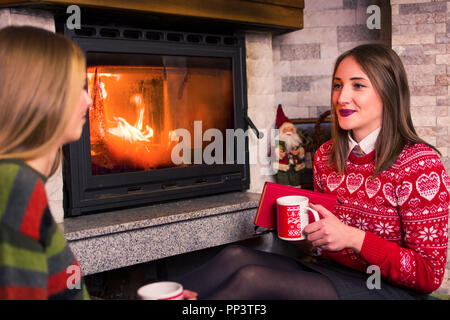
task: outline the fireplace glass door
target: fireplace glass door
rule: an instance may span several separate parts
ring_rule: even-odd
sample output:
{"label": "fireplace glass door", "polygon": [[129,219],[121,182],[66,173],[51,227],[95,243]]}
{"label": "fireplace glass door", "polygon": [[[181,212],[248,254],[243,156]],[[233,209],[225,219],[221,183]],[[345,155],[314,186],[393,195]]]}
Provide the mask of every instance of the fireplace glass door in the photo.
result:
{"label": "fireplace glass door", "polygon": [[81,31],[64,29],[64,33],[78,44],[84,51],[87,63],[87,90],[93,101],[88,113],[89,120],[85,123],[81,139],[64,147],[64,207],[66,217],[193,197],[249,189],[248,138],[246,134],[248,129],[245,60],[245,39],[241,36],[176,33],[169,31],[119,28],[114,30],[100,26],[84,26]]}
{"label": "fireplace glass door", "polygon": [[[124,54],[106,58],[104,54],[88,54],[88,66],[87,70],[88,90],[93,102],[89,112],[90,148],[92,175],[99,175],[203,164],[204,158],[200,164],[194,157],[197,151],[193,147],[201,147],[201,153],[207,142],[202,142],[202,146],[197,146],[195,139],[202,139],[203,132],[212,129],[219,130],[225,138],[225,129],[234,127],[232,72],[230,60],[225,58],[136,55]],[[108,61],[112,58],[116,61],[115,65],[96,64],[97,61]],[[181,143],[185,143],[183,148],[173,149]],[[190,134],[179,138],[178,132]],[[189,136],[191,141],[181,141]]]}

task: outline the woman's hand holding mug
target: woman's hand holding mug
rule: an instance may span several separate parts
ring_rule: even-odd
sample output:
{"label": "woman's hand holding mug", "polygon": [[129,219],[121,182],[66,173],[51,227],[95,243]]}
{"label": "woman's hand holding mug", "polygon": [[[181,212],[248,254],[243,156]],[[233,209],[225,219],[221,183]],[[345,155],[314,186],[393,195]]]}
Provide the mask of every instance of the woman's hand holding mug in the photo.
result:
{"label": "woman's hand holding mug", "polygon": [[316,205],[310,204],[311,208],[320,213],[323,218],[320,220],[307,225],[304,230],[307,235],[307,240],[311,242],[314,249],[318,247],[330,251],[338,251],[349,247],[359,254],[365,236],[365,232],[357,228],[346,225],[337,217],[331,212],[319,204]]}

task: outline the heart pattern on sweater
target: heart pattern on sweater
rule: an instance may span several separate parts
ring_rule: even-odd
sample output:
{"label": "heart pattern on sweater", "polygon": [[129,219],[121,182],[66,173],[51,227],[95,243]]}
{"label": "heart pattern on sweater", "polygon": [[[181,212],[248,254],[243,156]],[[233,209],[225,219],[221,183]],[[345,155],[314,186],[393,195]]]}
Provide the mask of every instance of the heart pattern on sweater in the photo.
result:
{"label": "heart pattern on sweater", "polygon": [[330,191],[334,191],[343,181],[344,179],[344,175],[340,175],[335,172],[332,172],[327,178],[327,185]]}
{"label": "heart pattern on sweater", "polygon": [[346,182],[347,188],[351,195],[353,193],[360,188],[363,183],[364,177],[362,174],[358,173],[359,174],[351,173],[347,176]]}
{"label": "heart pattern on sweater", "polygon": [[375,200],[376,204],[380,206],[382,203],[383,205],[384,200],[383,197],[379,196],[376,196]]}
{"label": "heart pattern on sweater", "polygon": [[430,201],[435,197],[439,190],[440,186],[440,179],[439,175],[435,172],[433,172],[428,175],[426,174],[422,174],[418,179],[416,182],[416,188],[420,195],[421,196],[429,201]]}
{"label": "heart pattern on sweater", "polygon": [[364,191],[360,190],[357,192],[357,197],[360,201],[361,200],[365,197],[365,195]]}
{"label": "heart pattern on sweater", "polygon": [[383,185],[383,193],[386,200],[393,206],[397,206],[397,200],[395,196],[394,189],[393,185],[391,183],[387,183]]}
{"label": "heart pattern on sweater", "polygon": [[374,179],[367,178],[365,184],[365,186],[366,192],[369,198],[371,198],[377,194],[381,186],[381,182],[378,178]]}
{"label": "heart pattern on sweater", "polygon": [[412,199],[408,202],[408,203],[410,207],[415,208],[419,205],[420,201],[420,199],[418,198],[414,198]]}
{"label": "heart pattern on sweater", "polygon": [[345,195],[346,193],[346,189],[342,187],[340,187],[337,192],[340,197],[341,195],[341,197]]}
{"label": "heart pattern on sweater", "polygon": [[446,187],[448,192],[450,193],[450,178],[447,174],[445,170],[443,170],[441,175],[442,179],[443,182]]}
{"label": "heart pattern on sweater", "polygon": [[396,192],[398,205],[400,206],[404,204],[411,194],[413,187],[412,183],[411,183],[407,181],[401,185],[397,187]]}

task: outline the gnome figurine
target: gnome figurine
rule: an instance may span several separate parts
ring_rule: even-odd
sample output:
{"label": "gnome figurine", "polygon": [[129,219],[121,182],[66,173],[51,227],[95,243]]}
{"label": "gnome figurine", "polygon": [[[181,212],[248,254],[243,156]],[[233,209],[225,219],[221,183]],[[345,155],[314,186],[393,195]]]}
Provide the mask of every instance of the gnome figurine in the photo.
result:
{"label": "gnome figurine", "polygon": [[279,105],[277,110],[276,125],[279,131],[279,141],[278,139],[279,157],[278,162],[274,162],[274,168],[276,172],[276,183],[286,185],[297,187],[300,187],[300,173],[305,167],[305,150],[303,146],[303,141],[297,132],[295,125],[285,116],[281,105]]}

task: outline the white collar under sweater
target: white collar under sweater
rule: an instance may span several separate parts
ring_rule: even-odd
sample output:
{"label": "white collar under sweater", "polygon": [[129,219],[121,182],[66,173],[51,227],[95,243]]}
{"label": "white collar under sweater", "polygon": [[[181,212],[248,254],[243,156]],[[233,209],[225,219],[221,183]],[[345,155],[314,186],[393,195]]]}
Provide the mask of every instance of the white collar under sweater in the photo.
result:
{"label": "white collar under sweater", "polygon": [[[371,152],[375,149],[375,144],[379,134],[381,127],[380,127],[376,129],[362,140],[360,141],[359,146],[361,149],[365,154],[369,154]],[[347,156],[351,153],[353,149],[358,143],[353,139],[350,131],[348,131],[349,150]]]}

